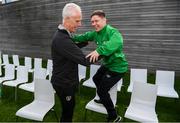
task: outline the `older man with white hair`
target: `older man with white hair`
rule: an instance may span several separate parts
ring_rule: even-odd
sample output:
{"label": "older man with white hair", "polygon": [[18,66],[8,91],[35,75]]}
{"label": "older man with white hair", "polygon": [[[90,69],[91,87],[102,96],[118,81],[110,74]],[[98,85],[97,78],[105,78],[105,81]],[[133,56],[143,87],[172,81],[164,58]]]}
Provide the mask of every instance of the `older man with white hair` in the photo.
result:
{"label": "older man with white hair", "polygon": [[54,34],[51,48],[53,64],[53,71],[52,75],[51,82],[61,102],[62,106],[62,112],[60,122],[72,122],[73,114],[75,103],[75,90],[79,83],[78,74],[78,64],[84,65],[87,66],[91,63],[85,57],[85,56],[78,46],[72,41],[71,37],[71,33],[74,33],[79,26],[81,26],[81,22],[82,18],[81,8],[77,5],[73,3],[67,3],[63,9],[62,14],[62,19],[63,17],[62,24],[58,25],[58,29],[55,34]]}

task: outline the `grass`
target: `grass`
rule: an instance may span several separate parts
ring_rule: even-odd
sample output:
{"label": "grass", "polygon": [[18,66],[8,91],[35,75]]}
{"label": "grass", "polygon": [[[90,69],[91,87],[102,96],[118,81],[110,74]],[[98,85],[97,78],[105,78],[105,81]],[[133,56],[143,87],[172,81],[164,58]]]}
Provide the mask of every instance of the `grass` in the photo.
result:
{"label": "grass", "polygon": [[[5,86],[4,87],[2,91],[4,96],[0,99],[0,122],[14,122],[16,121],[16,117],[15,115],[16,111],[33,100],[33,93],[18,89],[18,100],[16,103],[14,100],[14,88]],[[80,86],[80,93],[77,93],[76,98],[76,106],[75,108],[73,121],[76,122],[106,122],[106,115],[101,114],[95,112],[87,111],[86,120],[84,119],[85,113],[85,105],[94,97],[95,93],[95,89],[84,87],[85,86]],[[176,100],[171,98],[162,97],[158,97],[157,99],[156,108],[156,113],[158,114],[158,118],[160,122],[180,122],[180,99]],[[118,92],[117,107],[118,105],[118,113],[120,116],[124,116],[127,106],[129,105],[131,93],[127,93],[127,88],[129,84],[129,74],[127,73],[124,78],[123,81],[124,86],[122,88],[121,92]],[[53,112],[49,111],[46,115],[44,119],[44,122],[57,122],[56,118]],[[54,108],[58,116],[60,115],[61,109],[61,105],[56,95],[56,103]],[[175,80],[175,88],[180,96],[180,77],[176,77]],[[148,82],[154,83],[155,77],[153,73],[149,74],[148,75]],[[22,118],[18,118],[18,122],[33,122],[33,121],[26,119]],[[133,121],[129,119],[125,119],[125,122],[133,122]],[[30,78],[30,82],[32,78],[30,74]]]}

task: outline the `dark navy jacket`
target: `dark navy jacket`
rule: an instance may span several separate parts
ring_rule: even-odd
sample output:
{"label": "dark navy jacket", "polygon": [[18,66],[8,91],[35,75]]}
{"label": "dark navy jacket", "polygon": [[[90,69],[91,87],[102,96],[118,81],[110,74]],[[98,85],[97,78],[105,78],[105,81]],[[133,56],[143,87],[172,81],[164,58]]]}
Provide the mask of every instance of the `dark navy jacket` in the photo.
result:
{"label": "dark navy jacket", "polygon": [[89,60],[85,58],[85,56],[81,50],[72,40],[70,36],[67,31],[62,29],[63,30],[58,29],[55,34],[54,34],[51,48],[51,52],[53,63],[53,71],[51,81],[51,83],[57,86],[66,87],[77,86],[79,82],[78,73],[78,64],[80,64],[86,66],[90,65],[90,64]]}

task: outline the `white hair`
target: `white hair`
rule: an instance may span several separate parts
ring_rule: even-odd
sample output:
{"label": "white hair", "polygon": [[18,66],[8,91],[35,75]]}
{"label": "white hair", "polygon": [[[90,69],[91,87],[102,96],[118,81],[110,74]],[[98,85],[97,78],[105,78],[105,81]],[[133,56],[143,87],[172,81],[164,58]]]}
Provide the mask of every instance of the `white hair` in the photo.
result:
{"label": "white hair", "polygon": [[64,21],[64,18],[68,17],[73,16],[73,14],[77,11],[81,12],[81,10],[80,6],[76,5],[78,4],[73,3],[69,3],[65,5],[62,12],[62,17]]}

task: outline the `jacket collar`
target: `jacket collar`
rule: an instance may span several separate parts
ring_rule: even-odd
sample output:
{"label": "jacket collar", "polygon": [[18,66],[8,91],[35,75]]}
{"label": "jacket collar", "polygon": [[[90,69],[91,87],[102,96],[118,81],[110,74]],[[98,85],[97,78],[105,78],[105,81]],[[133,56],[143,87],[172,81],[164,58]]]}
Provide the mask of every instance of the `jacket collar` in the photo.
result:
{"label": "jacket collar", "polygon": [[58,29],[62,30],[66,30],[70,37],[72,37],[72,34],[61,24],[59,24]]}

